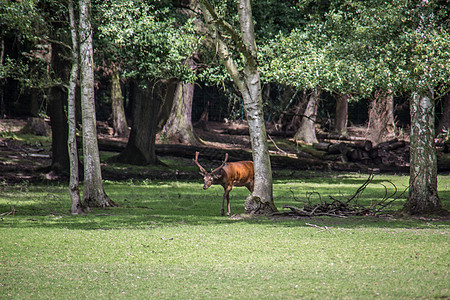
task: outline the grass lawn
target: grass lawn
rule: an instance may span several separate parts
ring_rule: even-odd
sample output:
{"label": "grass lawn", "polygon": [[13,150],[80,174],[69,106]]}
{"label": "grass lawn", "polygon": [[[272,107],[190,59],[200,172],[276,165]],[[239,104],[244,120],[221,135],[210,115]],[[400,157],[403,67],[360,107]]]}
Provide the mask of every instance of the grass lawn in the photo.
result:
{"label": "grass lawn", "polygon": [[[0,187],[0,258],[0,299],[44,298],[67,299],[75,298],[194,299],[226,298],[239,299],[323,299],[332,298],[355,299],[373,299],[450,298],[450,222],[434,219],[401,219],[378,217],[272,219],[264,218],[229,218],[219,216],[223,188],[215,186],[204,192],[200,179],[196,181],[153,181],[105,182],[105,191],[120,207],[94,210],[83,216],[71,216],[69,196],[65,185],[30,185],[25,183]],[[308,173],[300,179],[277,179],[274,184],[275,203],[281,209],[284,204],[300,205],[299,200],[308,198],[312,201],[328,200],[328,196],[343,197],[350,196],[368,177],[363,174],[320,174]],[[391,190],[391,185],[386,180],[393,182],[401,192],[407,186],[409,178],[405,176],[378,175],[359,200],[366,205],[384,196],[386,186]],[[242,214],[245,196],[249,193],[244,187],[232,190],[232,214]],[[450,176],[439,176],[440,196],[446,208],[450,210]],[[404,204],[404,197],[387,209],[394,212]]]}

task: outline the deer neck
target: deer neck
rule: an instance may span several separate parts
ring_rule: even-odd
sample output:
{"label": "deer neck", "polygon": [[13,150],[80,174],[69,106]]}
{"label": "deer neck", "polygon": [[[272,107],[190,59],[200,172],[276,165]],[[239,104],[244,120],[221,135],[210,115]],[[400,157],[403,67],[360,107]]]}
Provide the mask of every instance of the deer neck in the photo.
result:
{"label": "deer neck", "polygon": [[212,174],[213,178],[213,184],[223,184],[225,176],[224,175],[224,171],[222,170],[220,170]]}

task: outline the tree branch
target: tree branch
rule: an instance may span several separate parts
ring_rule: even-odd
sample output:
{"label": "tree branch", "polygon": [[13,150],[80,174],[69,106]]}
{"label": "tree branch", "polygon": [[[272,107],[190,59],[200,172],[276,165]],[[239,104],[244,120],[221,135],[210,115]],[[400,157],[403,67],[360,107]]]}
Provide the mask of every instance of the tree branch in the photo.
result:
{"label": "tree branch", "polygon": [[[240,75],[238,68],[229,51],[228,47],[220,34],[217,30],[215,37],[217,42],[217,49],[222,61],[239,90],[243,89],[245,85]],[[212,21],[213,17],[211,14],[211,11],[218,17],[210,3],[202,0],[202,9],[206,23],[209,24],[213,23],[215,21]]]}
{"label": "tree branch", "polygon": [[205,10],[209,13],[211,20],[207,20],[208,23],[216,23],[218,27],[219,27],[223,30],[230,35],[231,39],[234,41],[238,48],[242,53],[251,67],[256,67],[256,60],[252,54],[252,52],[247,46],[240,35],[233,27],[217,14],[214,8],[208,0],[201,0],[202,6],[206,9],[203,10],[205,13]]}
{"label": "tree branch", "polygon": [[249,63],[250,68],[256,69],[257,65],[257,61],[256,57],[257,49],[255,40],[254,27],[250,2],[250,0],[240,0],[240,3],[238,7],[238,11],[242,36],[242,41],[245,46],[248,53],[243,51],[244,55]]}

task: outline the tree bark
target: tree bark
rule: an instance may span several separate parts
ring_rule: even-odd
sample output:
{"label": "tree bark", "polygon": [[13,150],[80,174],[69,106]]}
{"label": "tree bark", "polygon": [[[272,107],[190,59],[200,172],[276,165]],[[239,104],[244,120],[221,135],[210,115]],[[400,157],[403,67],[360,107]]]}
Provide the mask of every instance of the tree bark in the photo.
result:
{"label": "tree bark", "polygon": [[[6,113],[6,107],[5,103],[4,98],[5,91],[4,91],[6,83],[5,84],[5,80],[0,80],[0,116],[4,116]],[[5,52],[5,42],[3,36],[2,36],[0,44],[0,67],[4,68],[3,67],[4,58]]]}
{"label": "tree bark", "polygon": [[348,94],[341,94],[343,95],[338,95],[336,98],[336,105],[335,126],[335,132],[342,135],[347,135],[347,131],[348,111]]}
{"label": "tree bark", "polygon": [[436,150],[434,142],[434,127],[435,111],[434,102],[427,96],[421,95],[414,93],[410,101],[411,124],[410,145],[410,170],[409,197],[401,212],[408,215],[414,215],[438,213],[439,214],[443,212],[441,201],[438,195],[437,186],[437,161]]}
{"label": "tree bark", "polygon": [[68,4],[70,22],[70,26],[72,41],[72,66],[70,74],[68,94],[68,141],[67,141],[69,157],[70,167],[69,192],[71,200],[71,214],[79,214],[83,213],[79,191],[79,165],[76,135],[76,91],[79,69],[78,40],[74,10],[73,5],[73,0],[69,0],[69,6]]}
{"label": "tree bark", "polygon": [[442,117],[440,120],[437,131],[438,134],[442,132],[443,130],[447,130],[447,132],[450,132],[450,94],[449,94],[442,99],[443,103]]}
{"label": "tree bark", "polygon": [[251,196],[246,199],[245,206],[246,212],[252,214],[271,214],[277,211],[273,201],[273,194],[272,175],[270,157],[268,149],[267,136],[264,120],[262,101],[260,77],[259,71],[257,67],[257,52],[250,0],[240,0],[238,4],[238,10],[242,40],[249,52],[243,51],[246,60],[243,73],[244,75],[240,90],[243,96],[245,109],[249,126],[249,130],[252,147],[252,154],[254,163],[255,179],[254,190]]}
{"label": "tree bark", "polygon": [[163,117],[166,106],[171,107],[177,84],[174,78],[169,80],[156,80],[147,82],[145,88],[141,88],[138,84],[134,84],[131,92],[132,94],[134,106],[133,111],[133,123],[126,149],[115,159],[120,162],[138,165],[157,164],[158,162],[155,151],[155,143],[156,133],[161,129],[161,125],[166,119]]}
{"label": "tree bark", "polygon": [[120,79],[118,70],[117,69],[113,71],[111,78],[111,94],[112,114],[114,134],[115,136],[126,137],[129,135],[129,130],[126,119],[124,107],[121,87],[120,83]]}
{"label": "tree bark", "polygon": [[30,116],[35,117],[39,117],[39,89],[37,88],[31,88],[31,95],[30,112]]}
{"label": "tree bark", "polygon": [[259,74],[256,58],[257,54],[251,8],[249,0],[240,0],[238,4],[238,9],[241,37],[231,26],[218,16],[209,2],[204,0],[202,2],[202,8],[205,19],[208,24],[214,23],[217,28],[225,31],[227,35],[230,35],[245,59],[243,72],[240,73],[235,62],[231,56],[220,32],[216,33],[218,51],[222,61],[242,95],[244,102],[244,108],[246,112],[252,147],[252,153],[254,164],[255,178],[254,191],[247,199],[245,205],[245,212],[252,214],[270,214],[277,211],[273,201],[272,173],[268,149],[267,136],[264,120],[262,105],[261,87]]}
{"label": "tree bark", "polygon": [[[192,114],[192,106],[194,94],[195,84],[191,83],[179,82],[176,89],[172,108],[168,119],[163,129],[162,134],[164,138],[171,142],[193,145],[198,145],[202,143],[194,131],[191,118]],[[187,62],[193,69],[194,63],[191,57]]]}
{"label": "tree bark", "polygon": [[94,99],[94,68],[93,55],[92,30],[90,20],[91,4],[91,0],[79,0],[80,14],[80,55],[81,61],[80,65],[81,77],[82,121],[83,143],[84,165],[84,174],[83,207],[102,207],[115,206],[115,203],[109,198],[104,190],[102,178],[97,138],[96,123],[96,117]]}
{"label": "tree bark", "polygon": [[301,124],[294,137],[295,140],[301,140],[305,142],[305,143],[309,143],[313,144],[318,142],[315,132],[315,126],[316,118],[320,96],[321,92],[319,87],[316,87],[312,92],[309,98],[309,100],[302,119]]}
{"label": "tree bark", "polygon": [[[52,157],[51,170],[58,173],[62,172],[67,174],[69,171],[69,161],[67,144],[68,132],[67,116],[65,110],[67,95],[66,91],[60,86],[54,86],[50,88],[49,95],[49,106],[48,106],[52,131]],[[67,77],[68,69],[64,66],[68,63],[63,58],[63,51],[62,46],[54,43],[52,46],[52,59],[51,57],[52,68],[61,81],[67,82],[68,75]]]}
{"label": "tree bark", "polygon": [[[291,109],[287,111],[286,116],[292,114],[292,118],[289,123],[282,122],[282,128],[284,132],[294,131],[295,133],[301,125],[302,116],[304,112],[305,108],[305,104],[307,104],[309,99],[308,98],[305,91],[302,92],[301,100]],[[298,93],[298,91],[293,91],[290,87],[285,87],[283,90],[282,97],[288,97],[289,100],[286,102],[288,106],[294,99]],[[285,114],[284,112],[280,118],[281,121]]]}
{"label": "tree bark", "polygon": [[375,95],[374,99],[372,99],[369,110],[369,114],[368,131],[370,139],[376,143],[384,142],[384,141],[392,139],[394,135],[395,127],[393,112],[393,96],[391,91],[385,92],[378,91]]}

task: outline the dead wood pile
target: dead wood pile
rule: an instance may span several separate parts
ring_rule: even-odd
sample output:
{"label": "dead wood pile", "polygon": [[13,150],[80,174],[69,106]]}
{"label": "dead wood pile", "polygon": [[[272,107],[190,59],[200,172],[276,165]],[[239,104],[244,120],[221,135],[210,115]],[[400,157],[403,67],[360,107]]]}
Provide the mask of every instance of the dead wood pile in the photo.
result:
{"label": "dead wood pile", "polygon": [[312,155],[323,159],[335,161],[361,163],[370,166],[379,166],[405,167],[409,166],[409,156],[410,152],[409,147],[409,143],[395,138],[389,141],[374,146],[370,140],[342,140],[326,139],[322,142],[313,145],[315,151],[310,151]]}
{"label": "dead wood pile", "polygon": [[[364,205],[358,202],[360,197],[366,189],[368,185],[372,183],[375,174],[370,174],[366,181],[359,187],[353,195],[346,199],[340,200],[333,196],[329,196],[330,200],[329,202],[322,200],[321,195],[316,192],[308,194],[308,200],[298,200],[295,196],[293,191],[291,190],[294,200],[303,204],[303,206],[299,207],[291,205],[284,205],[283,208],[290,210],[277,213],[275,215],[308,217],[325,216],[339,217],[356,216],[375,216],[383,212],[383,210],[404,195],[407,189],[400,193],[399,194],[396,185],[390,181],[386,181],[387,184],[381,183],[385,188],[385,192],[384,196],[373,202],[368,205]],[[318,196],[321,203],[313,204],[310,198],[314,195]],[[394,190],[389,192],[389,185]]]}

